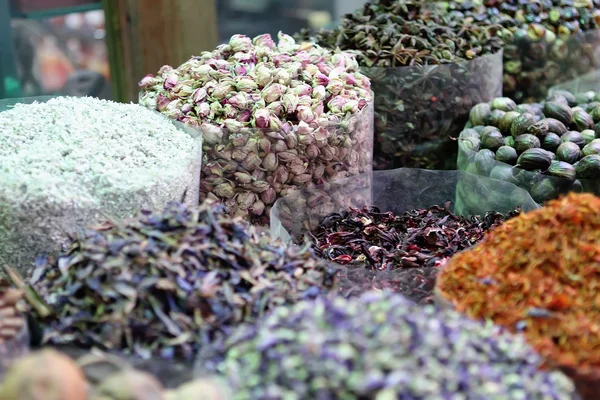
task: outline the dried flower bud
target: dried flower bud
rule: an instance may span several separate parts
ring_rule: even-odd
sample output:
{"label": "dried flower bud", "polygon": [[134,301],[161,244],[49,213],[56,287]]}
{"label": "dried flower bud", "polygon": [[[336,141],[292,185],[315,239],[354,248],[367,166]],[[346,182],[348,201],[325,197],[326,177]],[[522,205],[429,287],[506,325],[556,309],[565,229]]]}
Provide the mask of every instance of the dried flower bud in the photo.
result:
{"label": "dried flower bud", "polygon": [[255,182],[251,183],[252,190],[256,192],[257,193],[261,193],[269,189],[269,183],[265,181],[253,181]]}
{"label": "dried flower bud", "polygon": [[[323,62],[319,62],[321,63],[317,63],[316,67],[321,73],[327,76],[329,76],[329,75],[333,69],[333,68]],[[335,57],[336,55],[332,56]]]}
{"label": "dried flower bud", "polygon": [[257,200],[257,196],[255,193],[249,192],[242,192],[237,194],[237,198],[236,198],[239,209],[246,210],[250,208],[255,202]]}
{"label": "dried flower bud", "polygon": [[176,72],[171,72],[164,81],[163,86],[164,89],[167,90],[173,89],[176,85],[179,79],[179,77]]}
{"label": "dried flower bud", "polygon": [[226,198],[228,199],[233,197],[235,193],[233,187],[230,183],[226,182],[225,182],[218,185],[214,188],[212,192],[218,197],[222,198]]}
{"label": "dried flower bud", "polygon": [[241,77],[236,77],[235,87],[238,91],[245,92],[249,93],[255,91],[258,87],[257,83],[250,77],[248,76],[243,76]]}
{"label": "dried flower bud", "polygon": [[273,83],[266,87],[262,92],[262,97],[267,103],[271,103],[280,99],[283,94],[285,90],[283,85],[277,83]]}
{"label": "dried flower bud", "polygon": [[272,150],[274,153],[278,153],[283,152],[288,150],[287,144],[286,144],[284,140],[277,140],[272,146]]}
{"label": "dried flower bud", "polygon": [[206,99],[207,95],[206,89],[202,88],[197,88],[193,94],[193,101],[196,105],[197,104],[204,101]]}
{"label": "dried flower bud", "polygon": [[294,183],[299,185],[304,184],[312,180],[312,175],[310,174],[302,174],[294,177],[293,180]]}
{"label": "dried flower bud", "polygon": [[250,152],[246,158],[240,163],[242,167],[248,171],[252,171],[254,170],[261,165],[262,161],[260,157],[255,153],[254,152]]}
{"label": "dried flower bud", "polygon": [[275,171],[278,167],[278,161],[277,157],[275,153],[270,153],[266,155],[266,156],[263,160],[262,164],[265,170],[270,171]]}
{"label": "dried flower bud", "polygon": [[269,205],[274,203],[276,199],[277,195],[276,191],[271,187],[268,188],[268,189],[261,193],[260,198],[264,204]]}
{"label": "dried flower bud", "polygon": [[254,38],[253,42],[255,46],[259,46],[266,47],[270,49],[274,49],[277,47],[270,34],[264,34],[258,36]]}
{"label": "dried flower bud", "polygon": [[267,128],[271,125],[270,124],[271,115],[269,110],[265,108],[255,110],[252,121],[252,126],[256,127],[257,128]]}
{"label": "dried flower bud", "polygon": [[333,95],[338,95],[342,90],[344,86],[344,84],[342,80],[338,78],[332,78],[326,88]]}
{"label": "dried flower bud", "polygon": [[268,105],[267,108],[268,109],[270,110],[272,116],[278,117],[282,115],[283,107],[282,103],[278,101],[275,101]]}
{"label": "dried flower bud", "polygon": [[312,93],[312,89],[309,85],[302,83],[292,88],[292,92],[297,94],[299,96],[304,96],[309,95]]}
{"label": "dried flower bud", "polygon": [[244,76],[247,74],[247,70],[245,66],[242,64],[237,64],[234,68],[235,74],[239,76]]}
{"label": "dried flower bud", "polygon": [[157,100],[156,107],[158,111],[162,111],[166,110],[168,105],[169,105],[170,101],[164,94],[160,93],[158,96]]}
{"label": "dried flower bud", "polygon": [[308,165],[307,163],[302,163],[300,159],[299,162],[294,162],[288,165],[289,170],[292,174],[296,175],[300,175],[305,173],[307,169]]}
{"label": "dried flower bud", "polygon": [[323,177],[325,169],[325,167],[323,164],[319,164],[313,168],[313,177],[315,180]]}
{"label": "dried flower bud", "polygon": [[160,76],[162,76],[171,72],[172,70],[173,72],[173,67],[169,65],[163,65],[159,70],[157,73]]}
{"label": "dried flower bud", "polygon": [[256,67],[253,72],[253,75],[256,81],[256,83],[262,87],[266,87],[273,80],[271,71],[268,67],[263,64],[261,64]]}
{"label": "dried flower bud", "polygon": [[271,147],[271,143],[268,138],[264,137],[259,140],[259,148],[266,153],[270,153]]}
{"label": "dried flower bud", "polygon": [[359,111],[359,104],[357,100],[348,100],[344,105],[341,110],[345,113],[349,113],[347,112],[354,113],[358,113]]}
{"label": "dried flower bud", "polygon": [[298,119],[307,123],[310,123],[314,121],[315,117],[313,111],[310,107],[306,106],[299,106],[297,110],[297,115]]}
{"label": "dried flower bud", "polygon": [[239,92],[234,95],[235,96],[230,97],[227,101],[228,104],[239,109],[246,109],[248,106],[248,95],[243,92]]}
{"label": "dried flower bud", "polygon": [[271,115],[270,117],[269,128],[275,131],[277,131],[281,130],[282,126],[283,125],[281,121],[277,116]]}
{"label": "dried flower bud", "polygon": [[279,152],[277,155],[281,161],[286,162],[290,162],[298,158],[297,154],[291,151],[281,151],[283,152]]}
{"label": "dried flower bud", "polygon": [[245,125],[245,124],[234,119],[227,119],[223,120],[223,125],[232,133],[238,133]]}
{"label": "dried flower bud", "polygon": [[297,144],[298,144],[298,140],[297,136],[293,133],[289,133],[285,138],[284,140],[288,148],[292,149],[296,148]]}
{"label": "dried flower bud", "polygon": [[252,176],[246,173],[242,172],[235,172],[234,175],[237,181],[242,184],[247,184],[251,182],[252,180]]}
{"label": "dried flower bud", "polygon": [[343,108],[347,101],[344,97],[340,96],[335,96],[327,104],[330,110],[331,111],[335,113],[342,113]]}
{"label": "dried flower bud", "polygon": [[293,93],[286,93],[282,98],[283,107],[285,111],[289,114],[295,113],[298,106],[298,102],[299,98],[297,94]]}
{"label": "dried flower bud", "polygon": [[280,165],[276,170],[273,176],[276,182],[285,183],[288,181],[289,175],[288,171],[286,167],[287,166]]}
{"label": "dried flower bud", "polygon": [[229,44],[231,47],[231,51],[236,52],[244,52],[252,50],[252,40],[248,37],[244,35],[236,34],[231,37]]}
{"label": "dried flower bud", "polygon": [[311,144],[307,146],[306,150],[306,154],[309,159],[315,159],[319,157],[320,153],[320,151],[318,147],[314,144]]}
{"label": "dried flower bud", "polygon": [[203,123],[200,128],[202,133],[202,138],[204,142],[210,145],[216,144],[220,142],[223,136],[223,130],[219,127],[209,123]]}
{"label": "dried flower bud", "polygon": [[250,122],[252,115],[251,111],[249,110],[242,110],[239,114],[237,119],[239,120],[237,121],[243,122],[245,123]]}
{"label": "dried flower bud", "polygon": [[263,213],[265,209],[265,205],[262,201],[258,200],[249,208],[249,211],[253,214],[257,216],[261,216]]}
{"label": "dried flower bud", "polygon": [[226,98],[226,96],[230,94],[234,89],[234,87],[230,81],[224,81],[218,83],[213,90],[211,94],[211,97],[216,100],[221,100]]}
{"label": "dried flower bud", "polygon": [[152,74],[149,74],[147,75],[139,81],[138,86],[143,89],[145,89],[155,85],[157,83]]}
{"label": "dried flower bud", "polygon": [[205,118],[209,116],[211,114],[211,110],[210,106],[207,102],[203,102],[201,103],[195,107],[196,114],[201,118]]}

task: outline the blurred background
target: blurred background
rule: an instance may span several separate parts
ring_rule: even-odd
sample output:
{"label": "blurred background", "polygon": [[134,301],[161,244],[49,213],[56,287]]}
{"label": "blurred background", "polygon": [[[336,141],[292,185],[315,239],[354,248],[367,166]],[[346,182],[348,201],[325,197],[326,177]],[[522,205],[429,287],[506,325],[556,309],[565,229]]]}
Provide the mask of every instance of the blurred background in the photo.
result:
{"label": "blurred background", "polygon": [[280,31],[292,34],[303,28],[318,29],[332,25],[343,15],[361,6],[367,0],[90,0],[0,0],[0,98],[24,97],[55,94],[70,95],[87,95],[123,101],[135,101],[137,81],[147,73],[153,73],[164,64],[179,65],[193,54],[212,49],[236,33],[252,36],[265,33],[275,36]]}

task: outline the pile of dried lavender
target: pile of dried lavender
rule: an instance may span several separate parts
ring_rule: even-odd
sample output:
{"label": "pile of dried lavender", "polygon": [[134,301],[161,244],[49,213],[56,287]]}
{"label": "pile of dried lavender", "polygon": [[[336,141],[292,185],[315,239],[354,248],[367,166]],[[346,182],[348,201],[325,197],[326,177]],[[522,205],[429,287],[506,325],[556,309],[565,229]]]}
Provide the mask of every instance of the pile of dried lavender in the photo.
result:
{"label": "pile of dried lavender", "polygon": [[[377,207],[366,207],[361,210],[352,209],[348,212],[336,213],[327,216],[309,236],[316,254],[321,257],[351,267],[343,272],[339,283],[341,292],[347,296],[356,292],[361,293],[371,288],[390,289],[418,302],[433,303],[432,295],[438,267],[454,254],[468,248],[482,240],[485,234],[519,212],[512,212],[507,215],[491,212],[482,217],[477,216],[463,217],[451,213],[450,202],[443,206],[433,206],[426,209],[410,210],[399,216],[389,212],[382,213]],[[365,267],[370,271],[364,271],[358,266]]]}
{"label": "pile of dried lavender", "polygon": [[279,195],[283,196],[300,186],[311,186],[367,171],[371,168],[372,150],[372,97],[369,80],[359,72],[354,55],[327,50],[310,43],[298,44],[289,36],[280,33],[278,44],[267,34],[251,39],[242,35],[234,35],[228,44],[220,45],[216,50],[194,57],[175,69],[169,66],[161,67],[156,77],[149,75],[141,80],[140,104],[157,110],[171,118],[200,128],[203,134],[203,156],[201,196],[223,200],[233,215],[252,216],[253,222],[268,223],[268,211]]}
{"label": "pile of dried lavender", "polygon": [[5,263],[24,269],[29,267],[38,253],[58,251],[68,240],[67,236],[108,216],[118,218],[134,215],[141,207],[161,207],[173,200],[198,201],[198,191],[194,184],[198,181],[199,167],[198,158],[200,150],[197,140],[174,126],[169,120],[137,105],[123,104],[91,98],[64,98],[52,99],[45,103],[18,104],[12,109],[0,113],[0,226],[0,263]]}
{"label": "pile of dried lavender", "polygon": [[[237,218],[230,218],[223,206],[205,202],[202,206],[190,208],[173,202],[161,213],[144,212],[136,219],[123,223],[108,223],[90,230],[86,238],[74,242],[69,252],[56,260],[39,260],[38,265],[32,272],[29,283],[51,310],[49,318],[42,318],[46,331],[43,342],[55,344],[75,344],[127,351],[145,358],[156,355],[166,358],[177,356],[189,357],[201,346],[209,342],[214,332],[227,332],[232,326],[255,318],[276,307],[329,292],[333,286],[336,268],[314,256],[308,248],[286,247]],[[206,335],[198,334],[202,327]]]}
{"label": "pile of dried lavender", "polygon": [[419,307],[402,297],[388,293],[370,292],[357,299],[346,300],[339,298],[300,302],[290,308],[282,307],[253,324],[244,324],[213,351],[201,352],[197,365],[199,374],[218,372],[227,377],[234,392],[234,399],[496,399],[545,399],[564,400],[577,398],[573,383],[560,372],[539,371],[542,361],[521,336],[513,336],[496,326],[470,320],[453,311],[438,311],[431,306]]}

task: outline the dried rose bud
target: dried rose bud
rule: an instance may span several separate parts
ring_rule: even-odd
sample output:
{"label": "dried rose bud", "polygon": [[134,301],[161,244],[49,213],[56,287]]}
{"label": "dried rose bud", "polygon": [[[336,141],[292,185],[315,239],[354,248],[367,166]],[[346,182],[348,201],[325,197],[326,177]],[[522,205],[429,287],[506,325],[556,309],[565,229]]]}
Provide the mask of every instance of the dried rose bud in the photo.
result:
{"label": "dried rose bud", "polygon": [[257,195],[255,193],[249,192],[242,192],[237,194],[237,198],[236,198],[239,208],[243,210],[247,210],[249,208],[254,204],[257,199]]}
{"label": "dried rose bud", "polygon": [[197,104],[204,101],[206,99],[207,95],[206,89],[201,87],[201,88],[196,89],[194,93],[193,94],[193,101],[196,105]]}
{"label": "dried rose bud", "polygon": [[304,184],[312,180],[312,175],[310,174],[300,174],[302,175],[298,175],[293,178],[293,182],[296,184]]}
{"label": "dried rose bud", "polygon": [[169,65],[163,65],[159,70],[157,74],[160,76],[162,76],[171,72],[172,70],[173,72],[173,67]]}
{"label": "dried rose bud", "polygon": [[327,104],[331,112],[337,113],[341,113],[343,112],[343,108],[347,101],[344,97],[340,96],[335,96]]}
{"label": "dried rose bud", "polygon": [[271,187],[268,188],[268,189],[261,193],[260,198],[262,202],[267,205],[270,205],[274,203],[276,199],[277,195],[276,191]]}
{"label": "dried rose bud", "polygon": [[243,64],[239,64],[234,67],[235,74],[239,76],[245,76],[247,73],[247,69]]}
{"label": "dried rose bud", "polygon": [[205,123],[200,126],[202,134],[203,141],[208,144],[212,145],[216,144],[220,142],[223,136],[223,130],[219,127],[209,123]]}
{"label": "dried rose bud", "polygon": [[235,88],[239,91],[245,92],[249,93],[255,91],[258,87],[257,83],[250,77],[248,76],[243,76],[241,77],[236,77]]}
{"label": "dried rose bud", "polygon": [[314,144],[311,144],[307,146],[306,150],[306,154],[309,159],[315,159],[319,157],[320,153],[320,151],[318,147]]}
{"label": "dried rose bud", "polygon": [[298,119],[307,123],[314,121],[315,117],[313,111],[310,107],[306,106],[299,106],[297,110],[297,115]]}
{"label": "dried rose bud", "polygon": [[240,52],[251,51],[253,46],[252,45],[252,40],[248,37],[244,35],[236,34],[231,37],[229,44],[231,47],[231,51],[236,52]]}
{"label": "dried rose bud", "polygon": [[143,89],[147,88],[156,84],[156,82],[152,74],[149,74],[147,75],[139,81],[138,86]]}
{"label": "dried rose bud", "polygon": [[330,78],[326,75],[320,72],[316,74],[313,81],[313,85],[316,86],[320,85],[325,86],[327,86],[330,80]]}
{"label": "dried rose bud", "polygon": [[288,170],[285,166],[281,165],[276,170],[273,176],[276,182],[285,183],[288,181],[289,175]]}
{"label": "dried rose bud", "polygon": [[257,216],[261,216],[264,212],[265,208],[265,204],[260,200],[257,200],[249,209],[249,211],[253,214]]}
{"label": "dried rose bud", "polygon": [[190,74],[192,78],[202,82],[206,82],[212,79],[210,75],[210,73],[214,70],[208,65],[201,65],[194,67],[190,70]]}
{"label": "dried rose bud", "polygon": [[225,182],[218,185],[213,189],[213,193],[217,196],[222,198],[226,198],[228,199],[233,197],[235,193],[233,187],[230,183],[226,182]]}
{"label": "dried rose bud", "polygon": [[271,115],[269,110],[265,108],[263,108],[255,111],[253,117],[253,121],[252,125],[255,127],[260,128],[268,128],[270,124]]}
{"label": "dried rose bud", "polygon": [[254,70],[252,74],[253,75],[255,79],[257,84],[263,87],[267,86],[273,79],[271,71],[268,67],[263,64],[257,66]]}
{"label": "dried rose bud", "polygon": [[234,90],[234,87],[231,81],[225,81],[218,83],[211,93],[212,98],[216,100],[221,100],[223,99]]}
{"label": "dried rose bud", "polygon": [[289,114],[295,113],[298,106],[298,102],[299,98],[297,94],[293,93],[286,93],[282,98],[282,102],[284,110]]}
{"label": "dried rose bud", "polygon": [[312,87],[306,84],[303,83],[296,86],[292,89],[292,92],[295,93],[300,96],[310,95],[312,92]]}
{"label": "dried rose bud", "polygon": [[274,49],[277,47],[270,34],[263,34],[254,38],[253,42],[255,46],[259,46],[266,47],[270,49]]}
{"label": "dried rose bud", "polygon": [[267,103],[271,103],[275,101],[279,100],[284,93],[285,89],[283,85],[277,83],[273,83],[266,87],[261,93],[262,97]]}
{"label": "dried rose bud", "polygon": [[169,105],[170,101],[164,94],[160,93],[158,96],[157,100],[157,104],[156,106],[158,111],[162,111],[166,110],[168,105]]}
{"label": "dried rose bud", "polygon": [[323,74],[327,76],[329,76],[329,75],[333,69],[332,67],[323,62],[321,62],[316,64],[317,69]]}
{"label": "dried rose bud", "polygon": [[338,78],[332,78],[326,88],[330,93],[334,95],[338,95],[342,90],[344,86],[344,84],[342,80]]}
{"label": "dried rose bud", "polygon": [[228,104],[241,110],[246,109],[248,106],[248,96],[247,94],[243,92],[239,92],[234,95],[227,100]]}
{"label": "dried rose bud", "polygon": [[209,104],[205,102],[198,104],[195,108],[196,113],[200,118],[204,118],[208,117],[211,113],[211,109]]}
{"label": "dried rose bud", "polygon": [[251,182],[252,180],[252,176],[246,173],[242,172],[235,172],[234,175],[237,181],[242,184],[247,184]]}
{"label": "dried rose bud", "polygon": [[269,125],[269,129],[271,129],[275,131],[280,131],[282,128],[283,124],[281,120],[277,116],[271,115],[270,118]]}
{"label": "dried rose bud", "polygon": [[267,138],[264,137],[259,140],[259,148],[266,153],[270,153],[271,147],[271,143],[268,138]]}
{"label": "dried rose bud", "polygon": [[236,133],[240,132],[241,129],[244,128],[244,123],[238,121],[234,119],[226,119],[224,120],[223,121],[223,125],[232,133]]}
{"label": "dried rose bud", "polygon": [[349,112],[352,113],[357,113],[359,112],[359,108],[358,104],[359,104],[357,100],[348,100],[344,106],[342,107],[342,111],[345,113]]}
{"label": "dried rose bud", "polygon": [[278,161],[277,156],[273,153],[268,153],[262,162],[263,167],[268,171],[275,171],[278,167]]}
{"label": "dried rose bud", "polygon": [[178,83],[179,77],[176,72],[171,72],[164,81],[163,86],[164,89],[167,90],[173,89],[176,85]]}

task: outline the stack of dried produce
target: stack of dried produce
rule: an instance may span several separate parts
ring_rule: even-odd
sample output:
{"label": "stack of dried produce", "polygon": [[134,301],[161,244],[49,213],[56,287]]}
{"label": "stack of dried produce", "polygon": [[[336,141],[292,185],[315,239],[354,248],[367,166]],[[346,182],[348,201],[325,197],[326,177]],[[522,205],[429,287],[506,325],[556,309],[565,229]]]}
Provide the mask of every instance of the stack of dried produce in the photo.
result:
{"label": "stack of dried produce", "polygon": [[472,106],[501,95],[502,63],[500,49],[504,46],[504,36],[512,37],[509,30],[490,21],[485,8],[474,8],[469,19],[459,13],[447,13],[438,4],[425,0],[378,0],[368,3],[354,13],[345,16],[337,29],[318,32],[313,39],[306,31],[300,37],[313,40],[324,46],[356,52],[358,61],[364,73],[370,77],[375,95],[375,140],[374,167],[378,169],[391,169],[401,167],[451,168],[455,165],[456,143],[449,138],[458,135]]}
{"label": "stack of dried produce", "polygon": [[496,98],[490,104],[480,103],[470,111],[469,127],[460,133],[458,168],[474,173],[514,183],[530,192],[534,200],[541,203],[568,191],[580,191],[599,192],[597,183],[600,177],[600,94],[592,92],[583,93],[576,96],[564,90],[554,94],[541,103],[519,105],[507,98]]}
{"label": "stack of dried produce", "polygon": [[7,282],[0,280],[0,379],[6,368],[17,358],[23,355],[28,349],[29,345],[28,341],[29,337],[25,319],[22,315],[17,304],[22,299],[22,292],[9,286]]}
{"label": "stack of dried produce", "polygon": [[243,325],[224,341],[217,351],[201,354],[198,361],[199,372],[217,372],[227,377],[234,392],[234,399],[282,398],[291,399],[438,399],[459,398],[482,399],[576,399],[573,383],[561,373],[540,371],[541,359],[520,336],[513,336],[491,324],[483,324],[467,319],[452,311],[437,311],[431,306],[419,307],[402,297],[388,293],[369,292],[359,298],[347,300],[340,298],[301,302],[290,308],[279,308],[255,324]]}
{"label": "stack of dried produce", "polygon": [[[346,265],[351,269],[343,272],[339,282],[341,292],[347,296],[353,293],[366,291],[372,286],[378,289],[386,288],[402,294],[414,301],[428,303],[433,301],[432,295],[439,266],[444,264],[449,257],[481,241],[485,233],[518,213],[512,213],[506,216],[499,213],[489,213],[484,216],[463,217],[454,215],[450,209],[450,202],[444,205],[408,211],[401,215],[395,215],[390,212],[381,212],[376,208],[352,209],[348,212],[338,213],[327,216],[310,236],[315,253],[323,258]],[[352,269],[355,266],[362,266],[361,270]],[[373,271],[364,271],[364,266],[368,269]],[[384,279],[378,278],[379,273]]]}
{"label": "stack of dried produce", "polygon": [[[90,230],[85,238],[75,241],[67,254],[54,261],[39,260],[28,282],[51,310],[48,317],[41,319],[45,329],[44,342],[52,344],[73,344],[111,349],[122,349],[145,358],[155,355],[166,358],[177,356],[188,357],[209,340],[214,331],[225,331],[233,325],[254,318],[275,307],[328,292],[334,284],[335,268],[314,256],[307,248],[286,247],[237,218],[230,218],[222,205],[208,203],[191,209],[174,202],[161,213],[143,212],[136,220],[108,223]],[[206,335],[199,335],[200,328],[205,328]]]}
{"label": "stack of dried produce", "polygon": [[451,259],[438,278],[438,289],[442,299],[448,301],[458,310],[471,317],[489,319],[514,331],[523,333],[531,344],[547,359],[547,365],[560,367],[573,376],[581,394],[590,399],[595,398],[600,391],[600,320],[599,316],[600,296],[597,289],[600,285],[599,261],[600,257],[600,199],[590,194],[573,194],[549,202],[546,207],[514,218],[490,233],[483,242],[472,250],[460,253]]}
{"label": "stack of dried produce", "polygon": [[267,34],[252,39],[235,34],[228,44],[218,46],[216,50],[194,57],[175,69],[169,66],[162,67],[155,78],[150,74],[141,80],[140,104],[156,109],[169,117],[201,128],[204,148],[201,193],[204,198],[217,198],[224,201],[232,215],[251,216],[253,221],[268,224],[268,211],[278,196],[286,194],[300,186],[310,186],[370,170],[372,157],[372,114],[370,81],[360,73],[354,55],[326,50],[315,44],[298,44],[289,36],[280,33],[278,44]]}

